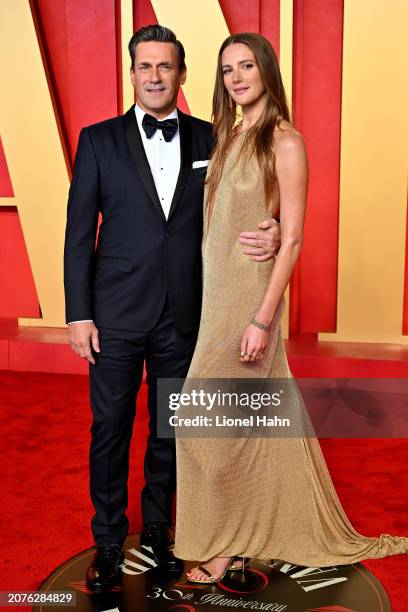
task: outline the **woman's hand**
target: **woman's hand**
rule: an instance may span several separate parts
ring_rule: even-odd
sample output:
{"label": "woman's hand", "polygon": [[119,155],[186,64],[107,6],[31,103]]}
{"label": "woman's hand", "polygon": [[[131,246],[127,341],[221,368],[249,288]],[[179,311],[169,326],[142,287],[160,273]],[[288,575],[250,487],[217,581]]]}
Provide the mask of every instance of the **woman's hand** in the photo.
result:
{"label": "woman's hand", "polygon": [[241,343],[241,353],[240,362],[250,362],[261,359],[267,346],[269,332],[258,328],[252,324],[249,324],[244,332]]}

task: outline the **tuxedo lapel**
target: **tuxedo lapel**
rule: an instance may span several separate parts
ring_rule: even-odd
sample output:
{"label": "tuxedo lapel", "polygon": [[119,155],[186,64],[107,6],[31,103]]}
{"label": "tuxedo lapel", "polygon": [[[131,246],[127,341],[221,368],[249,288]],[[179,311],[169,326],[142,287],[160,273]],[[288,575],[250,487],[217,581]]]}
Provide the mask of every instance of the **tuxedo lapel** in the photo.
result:
{"label": "tuxedo lapel", "polygon": [[179,128],[180,136],[181,158],[180,171],[169,213],[168,220],[170,220],[176,208],[180,201],[192,168],[192,139],[191,126],[185,114],[178,110]]}
{"label": "tuxedo lapel", "polygon": [[148,194],[155,207],[164,221],[166,220],[156,189],[150,167],[147,159],[137,123],[134,107],[133,105],[124,115],[124,127],[126,140],[137,170]]}

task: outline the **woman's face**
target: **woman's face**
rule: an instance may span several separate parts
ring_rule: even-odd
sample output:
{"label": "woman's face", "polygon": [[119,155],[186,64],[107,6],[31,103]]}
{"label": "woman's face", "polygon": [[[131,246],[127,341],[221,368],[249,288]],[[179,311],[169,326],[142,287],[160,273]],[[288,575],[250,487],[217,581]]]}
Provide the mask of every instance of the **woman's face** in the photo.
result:
{"label": "woman's face", "polygon": [[247,45],[240,43],[233,43],[226,48],[222,54],[222,68],[224,80],[224,85],[230,95],[236,104],[246,107],[256,104],[264,94],[265,90],[253,52]]}

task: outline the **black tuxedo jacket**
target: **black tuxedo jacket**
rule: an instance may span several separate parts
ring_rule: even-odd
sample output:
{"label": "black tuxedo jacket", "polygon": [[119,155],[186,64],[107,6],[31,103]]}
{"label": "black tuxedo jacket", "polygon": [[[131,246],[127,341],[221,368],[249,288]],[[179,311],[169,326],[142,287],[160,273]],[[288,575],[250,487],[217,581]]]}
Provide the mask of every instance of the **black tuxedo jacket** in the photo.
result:
{"label": "black tuxedo jacket", "polygon": [[[192,168],[193,161],[208,160],[213,144],[211,124],[178,111],[181,149],[181,166],[177,184],[167,221],[160,204],[135,117],[134,106],[125,115],[86,127],[81,131],[69,195],[64,258],[64,278],[67,322],[92,318],[97,326],[145,333],[154,327],[160,317],[167,295],[177,330],[181,333],[188,332],[198,326],[201,304],[201,247],[203,216],[203,192],[206,168]],[[103,217],[95,247],[99,211]]]}

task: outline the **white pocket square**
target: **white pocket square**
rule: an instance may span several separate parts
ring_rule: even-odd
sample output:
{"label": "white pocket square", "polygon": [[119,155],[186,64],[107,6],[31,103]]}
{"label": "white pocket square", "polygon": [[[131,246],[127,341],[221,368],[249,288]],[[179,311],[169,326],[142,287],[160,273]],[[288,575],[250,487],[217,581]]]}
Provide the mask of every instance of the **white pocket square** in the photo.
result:
{"label": "white pocket square", "polygon": [[202,160],[200,161],[194,161],[192,164],[192,168],[194,169],[198,168],[207,167],[209,162],[209,160]]}

